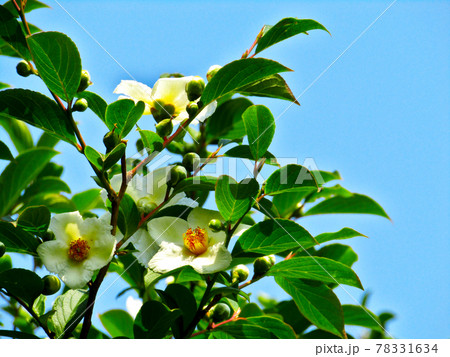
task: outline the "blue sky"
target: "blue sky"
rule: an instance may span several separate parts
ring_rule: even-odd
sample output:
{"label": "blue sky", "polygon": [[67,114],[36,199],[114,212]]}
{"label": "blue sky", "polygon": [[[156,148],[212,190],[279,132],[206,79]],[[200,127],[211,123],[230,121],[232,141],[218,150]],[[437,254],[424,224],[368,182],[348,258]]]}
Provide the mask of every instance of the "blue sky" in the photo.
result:
{"label": "blue sky", "polygon": [[[90,71],[94,84],[91,88],[110,102],[118,98],[112,92],[121,79],[131,79],[118,63],[137,79],[151,86],[162,72],[179,72],[189,75],[204,75],[210,65],[227,63],[238,58],[251,44],[262,25],[275,23],[283,17],[312,18],[324,24],[332,35],[312,30],[309,36],[297,36],[260,54],[277,61],[296,71],[284,75],[294,93],[300,96],[301,107],[293,106],[280,116],[289,104],[283,101],[254,99],[254,101],[269,106],[277,120],[277,130],[270,152],[281,157],[298,157],[299,162],[312,157],[321,170],[339,170],[344,180],[341,184],[351,191],[366,194],[377,200],[391,216],[393,223],[378,217],[351,215],[321,216],[304,218],[299,222],[313,234],[351,227],[367,235],[370,239],[356,238],[348,242],[360,256],[354,268],[366,289],[373,292],[368,306],[377,313],[388,310],[398,314],[390,326],[391,334],[401,338],[448,338],[450,334],[449,315],[449,245],[449,120],[449,2],[398,1],[342,55],[344,50],[390,5],[389,1],[298,1],[286,2],[245,1],[202,2],[72,1],[59,1],[115,59],[117,63],[76,24],[54,1],[48,1],[53,10],[39,10],[29,15],[29,21],[44,29],[64,32],[76,42],[83,59],[83,67]],[[78,192],[94,186],[88,166],[79,155],[60,143],[57,161],[67,164],[63,178]],[[16,59],[0,59],[1,80],[19,87],[45,90],[36,78],[19,78],[14,71]],[[104,129],[101,122],[84,112],[79,118],[81,130],[87,142],[100,149]],[[100,298],[97,314],[124,303],[113,298],[121,288],[115,286]],[[286,296],[271,283],[262,281],[251,288],[255,295],[265,290],[282,299]],[[337,290],[343,303],[355,303],[347,293]],[[357,300],[362,295],[358,290],[345,288]],[[152,129],[151,119],[146,125],[141,121],[142,126]],[[318,79],[319,75],[336,60],[334,64]],[[115,278],[111,278],[103,285],[108,286]]]}

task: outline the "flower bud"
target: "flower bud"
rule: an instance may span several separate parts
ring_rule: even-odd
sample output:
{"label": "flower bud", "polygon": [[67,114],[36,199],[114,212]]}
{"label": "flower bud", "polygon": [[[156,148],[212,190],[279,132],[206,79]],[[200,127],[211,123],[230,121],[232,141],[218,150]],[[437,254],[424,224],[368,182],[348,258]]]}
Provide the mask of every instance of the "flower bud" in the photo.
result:
{"label": "flower bud", "polygon": [[223,303],[217,303],[219,304],[215,305],[211,314],[212,319],[214,323],[218,323],[226,320],[230,317],[231,311],[230,307],[227,304]]}
{"label": "flower bud", "polygon": [[114,129],[107,133],[103,138],[103,142],[107,150],[105,151],[108,153],[115,147],[120,143],[120,139],[117,133],[115,133],[115,127]]}
{"label": "flower bud", "polygon": [[222,67],[223,66],[218,65],[214,65],[209,68],[206,76],[208,81],[210,81],[213,77]]}
{"label": "flower bud", "polygon": [[200,158],[198,154],[194,152],[190,152],[185,154],[182,161],[182,165],[187,169],[187,171],[191,172],[195,170],[196,170],[199,165],[200,161]]}
{"label": "flower bud", "polygon": [[182,166],[179,165],[172,167],[168,174],[167,180],[167,184],[172,187],[176,186],[178,183],[187,177],[187,172],[185,168]]}
{"label": "flower bud", "polygon": [[16,67],[16,70],[19,75],[23,77],[28,77],[31,73],[32,75],[32,71],[30,66],[29,63],[24,60],[23,60],[19,62]]}
{"label": "flower bud", "polygon": [[189,115],[190,118],[194,117],[197,113],[199,109],[198,104],[194,102],[190,102],[186,107],[186,110]]}
{"label": "flower bud", "polygon": [[224,226],[222,222],[220,220],[216,219],[212,219],[208,224],[209,228],[211,228],[212,231],[217,232],[224,230]]}
{"label": "flower bud", "polygon": [[6,246],[1,242],[0,243],[0,258],[5,254],[6,250]]}
{"label": "flower bud", "polygon": [[173,124],[171,119],[165,119],[156,124],[156,131],[159,136],[163,138],[168,136],[172,133],[173,129]]}
{"label": "flower bud", "polygon": [[259,276],[265,274],[274,264],[274,257],[266,256],[258,258],[254,261],[253,267],[255,276]]}
{"label": "flower bud", "polygon": [[84,112],[88,107],[88,103],[86,99],[82,98],[79,99],[78,98],[72,107],[72,111]]}
{"label": "flower bud", "polygon": [[173,276],[168,276],[165,280],[166,284],[169,285],[174,283],[175,281],[175,277]]}
{"label": "flower bud", "polygon": [[237,281],[238,282],[240,283],[245,281],[248,277],[249,275],[249,271],[248,267],[242,264],[236,266],[232,269],[231,274],[233,283]]}
{"label": "flower bud", "polygon": [[77,92],[81,92],[87,89],[92,83],[90,80],[90,75],[88,71],[86,70],[82,70],[80,83],[78,88]]}
{"label": "flower bud", "polygon": [[56,293],[60,290],[61,286],[61,283],[57,276],[51,275],[47,275],[42,278],[42,279],[44,287],[43,290],[42,294],[47,295],[52,295]]}
{"label": "flower bud", "polygon": [[44,241],[44,242],[54,240],[55,238],[55,234],[50,230],[46,231],[42,237]]}
{"label": "flower bud", "polygon": [[171,118],[174,114],[175,113],[175,109],[174,105],[170,104],[166,104],[161,100],[155,100],[153,103],[152,107],[150,109],[152,115],[157,123],[161,122],[162,120]]}
{"label": "flower bud", "polygon": [[193,101],[199,98],[201,95],[205,87],[205,83],[203,79],[199,76],[195,76],[191,81],[187,83],[185,88],[186,90],[187,96],[189,101]]}
{"label": "flower bud", "polygon": [[147,197],[143,197],[139,199],[136,204],[138,209],[140,213],[146,215],[153,211],[157,206],[157,204],[153,201],[151,200]]}

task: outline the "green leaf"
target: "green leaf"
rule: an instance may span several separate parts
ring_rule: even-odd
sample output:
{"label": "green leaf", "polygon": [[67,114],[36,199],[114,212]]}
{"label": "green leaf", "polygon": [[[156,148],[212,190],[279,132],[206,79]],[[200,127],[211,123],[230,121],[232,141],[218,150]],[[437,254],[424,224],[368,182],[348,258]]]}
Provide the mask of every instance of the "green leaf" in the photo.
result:
{"label": "green leaf", "polygon": [[145,285],[147,289],[155,285],[159,281],[169,276],[173,276],[176,283],[180,283],[194,281],[203,281],[203,276],[196,272],[192,267],[188,266],[183,266],[183,267],[173,270],[167,273],[161,274],[153,271],[148,268],[144,277]]}
{"label": "green leaf", "polygon": [[2,272],[6,270],[8,270],[12,268],[12,261],[10,256],[6,254],[1,257],[0,258],[0,272]]}
{"label": "green leaf", "polygon": [[296,249],[300,247],[315,245],[316,243],[310,233],[301,226],[290,220],[280,219],[261,221],[247,230],[240,236],[233,249],[232,253],[233,257],[238,257],[275,254],[292,249]]}
{"label": "green leaf", "polygon": [[314,192],[318,186],[313,175],[311,173],[306,167],[294,164],[290,164],[277,170],[269,176],[266,182],[265,189],[265,193],[269,195],[275,195],[286,192]]}
{"label": "green leaf", "polygon": [[17,150],[20,153],[34,146],[32,137],[30,132],[27,126],[23,121],[17,120],[13,118],[9,118],[0,114],[0,125],[3,126]]}
{"label": "green leaf", "polygon": [[44,176],[44,177],[36,179],[25,191],[21,199],[23,201],[27,201],[34,196],[39,195],[50,193],[58,193],[63,192],[70,193],[71,191],[69,186],[63,181],[59,177],[49,176]]}
{"label": "green leaf", "polygon": [[254,323],[247,320],[237,320],[219,326],[214,329],[214,333],[221,332],[225,334],[224,336],[222,335],[218,338],[224,338],[247,339],[270,339],[276,337],[271,332],[271,331]]}
{"label": "green leaf", "polygon": [[59,108],[57,104],[49,98],[39,93],[28,90],[18,89],[9,89],[0,92],[0,118],[11,118],[21,120],[29,124],[55,135],[61,139],[72,144],[76,145],[76,139],[72,128],[63,111]]}
{"label": "green leaf", "polygon": [[35,235],[42,236],[48,229],[50,221],[50,212],[48,208],[44,206],[27,207],[20,215],[17,222],[17,226],[30,233]]}
{"label": "green leaf", "polygon": [[253,202],[253,198],[257,193],[259,186],[256,180],[252,179],[248,180],[244,180],[238,183],[231,177],[226,175],[222,175],[217,179],[215,195],[216,204],[223,218],[227,221],[234,222],[245,215]]}
{"label": "green leaf", "polygon": [[340,180],[342,179],[338,171],[328,172],[329,171],[315,170],[310,170],[311,174],[313,175],[320,186],[330,181],[336,180]]}
{"label": "green leaf", "polygon": [[127,145],[124,143],[120,143],[106,155],[103,165],[103,170],[106,171],[119,161],[125,154],[126,149]]}
{"label": "green leaf", "polygon": [[258,160],[264,156],[272,141],[275,131],[275,121],[272,114],[268,108],[262,105],[255,105],[248,108],[242,115],[248,138],[249,146],[254,160]]}
{"label": "green leaf", "polygon": [[154,300],[152,300],[145,303],[137,315],[134,324],[134,338],[143,339],[141,338],[156,339],[165,337],[173,321],[181,315],[181,310],[170,310],[163,304]]}
{"label": "green leaf", "polygon": [[8,252],[14,252],[27,254],[36,255],[36,250],[39,244],[38,240],[30,234],[26,232],[19,227],[16,227],[12,224],[8,222],[0,221],[0,240],[6,247]]}
{"label": "green leaf", "polygon": [[118,225],[120,230],[124,236],[126,238],[132,235],[137,229],[140,219],[140,215],[136,205],[133,199],[127,194],[125,194],[122,200],[119,208]]}
{"label": "green leaf", "polygon": [[350,246],[339,244],[331,244],[324,247],[317,251],[317,255],[320,257],[323,257],[338,261],[350,267],[359,259],[357,255]]}
{"label": "green leaf", "polygon": [[344,320],[342,308],[339,300],[330,288],[322,284],[315,282],[306,282],[299,279],[276,277],[275,280],[280,287],[292,296],[300,311],[309,321],[319,328],[332,333],[340,337],[344,338],[345,334],[344,327]]}
{"label": "green leaf", "polygon": [[280,75],[276,74],[275,75],[267,77],[261,80],[252,83],[240,88],[235,91],[238,93],[247,96],[252,96],[267,97],[287,100],[295,103],[296,104],[300,105],[296,98],[293,94],[291,90],[283,78]]}
{"label": "green leaf", "polygon": [[88,293],[83,290],[74,290],[72,289],[57,297],[53,305],[53,310],[55,311],[48,320],[49,328],[56,334],[56,338],[65,338],[69,337],[80,321],[87,307],[87,303]]}
{"label": "green leaf", "polygon": [[255,303],[248,303],[243,306],[242,309],[241,314],[240,312],[239,316],[245,318],[258,316],[262,316],[266,315],[264,313],[259,306]]}
{"label": "green leaf", "polygon": [[320,202],[304,213],[304,216],[323,214],[347,213],[362,214],[371,214],[381,216],[390,219],[389,217],[380,205],[368,196],[354,193],[351,197],[336,196]]}
{"label": "green leaf", "polygon": [[42,292],[44,286],[41,278],[34,272],[24,269],[9,269],[0,273],[0,288],[4,288],[9,294],[16,298],[19,298],[31,307],[34,301]]}
{"label": "green leaf", "polygon": [[[247,145],[239,145],[230,149],[222,155],[228,157],[241,158],[243,159],[254,160],[252,153],[249,146]],[[268,151],[265,151],[267,152],[260,157],[266,159],[265,163],[270,165],[279,166],[279,165],[275,156]]]}
{"label": "green leaf", "polygon": [[280,320],[276,318],[268,316],[257,316],[255,317],[251,317],[247,318],[247,320],[259,326],[267,329],[279,339],[295,339],[296,335],[292,327]]}
{"label": "green leaf", "polygon": [[112,103],[107,106],[105,116],[105,121],[107,126],[111,130],[116,127],[116,132],[120,138],[124,138],[129,133],[140,118],[144,112],[145,106],[144,102],[139,102],[135,105],[134,101],[129,99],[121,99]]}
{"label": "green leaf", "polygon": [[110,310],[98,316],[102,324],[107,331],[113,338],[120,337],[126,337],[132,339],[134,335],[133,334],[133,326],[134,322],[130,314],[123,310],[116,309]]}
{"label": "green leaf", "polygon": [[44,168],[38,176],[39,177],[36,178],[41,179],[45,177],[60,177],[62,174],[64,170],[63,166],[57,164],[53,162],[49,162]]}
{"label": "green leaf", "polygon": [[50,90],[67,102],[71,101],[76,94],[80,83],[82,66],[80,55],[76,46],[69,37],[64,34],[57,32],[40,32],[29,37],[28,41],[34,62],[41,78]]}
{"label": "green leaf", "polygon": [[33,310],[39,317],[45,314],[45,310],[46,296],[44,295],[40,295],[34,302],[32,308]]}
{"label": "green leaf", "polygon": [[14,157],[6,144],[2,141],[0,141],[0,160],[14,161]]}
{"label": "green leaf", "polygon": [[139,133],[143,142],[144,146],[146,149],[148,154],[150,154],[156,151],[158,152],[163,150],[163,140],[160,136],[153,132],[148,130],[139,130]]}
{"label": "green leaf", "polygon": [[[273,311],[278,314],[279,314],[283,317],[283,321],[292,327],[297,334],[299,334],[306,330],[311,324],[300,312],[297,306],[293,300],[287,301],[282,301],[276,305]],[[266,311],[267,314],[269,311]]]}
{"label": "green leaf", "polygon": [[316,236],[315,239],[321,244],[332,240],[341,239],[346,239],[360,236],[363,237],[368,237],[360,233],[355,230],[346,227],[337,232],[327,233],[323,233]]}
{"label": "green leaf", "polygon": [[207,119],[206,126],[206,136],[210,142],[214,139],[225,139],[234,140],[243,138],[246,134],[245,127],[242,119],[242,115],[248,107],[254,104],[249,100],[245,98],[237,98],[226,101],[218,106],[218,107],[212,116]]}
{"label": "green leaf", "polygon": [[273,26],[261,37],[255,50],[255,54],[256,54],[269,47],[279,42],[296,35],[303,33],[307,34],[307,31],[319,29],[329,32],[324,26],[314,20],[307,19],[285,18],[280,21],[275,25]]}
{"label": "green leaf", "polygon": [[339,262],[327,258],[321,257],[304,256],[302,257],[294,257],[290,259],[281,261],[273,266],[271,268],[266,274],[270,276],[289,278],[296,278],[314,280],[327,283],[335,283],[344,284],[362,289],[363,289],[360,281],[358,277],[351,268]]}
{"label": "green leaf", "polygon": [[47,163],[56,155],[56,152],[50,149],[44,148],[36,148],[27,151],[17,156],[13,162],[9,163],[0,176],[0,217],[6,215],[13,207],[23,190],[28,186],[30,182],[34,180]]}
{"label": "green leaf", "polygon": [[[50,8],[49,6],[37,0],[27,0],[25,8],[25,13],[31,12],[33,10],[43,8]],[[20,17],[19,16],[15,7],[12,1],[8,0],[3,6],[13,13],[16,17]]]}
{"label": "green leaf", "polygon": [[98,208],[106,208],[100,195],[100,189],[89,189],[89,190],[76,194],[72,197],[72,201],[75,205],[77,211],[82,212],[86,212]]}
{"label": "green leaf", "polygon": [[0,89],[3,89],[11,87],[10,85],[6,83],[0,82]]}
{"label": "green leaf", "polygon": [[91,109],[102,121],[106,123],[106,116],[107,102],[101,97],[95,93],[87,91],[81,91],[83,92],[78,92],[76,95],[77,98],[83,98],[87,100],[89,109]]}
{"label": "green leaf", "polygon": [[90,146],[86,146],[84,153],[86,157],[97,169],[101,171],[103,168],[104,163],[104,159],[103,155]]}
{"label": "green leaf", "polygon": [[8,49],[18,56],[26,60],[30,60],[31,58],[27,45],[27,40],[26,42],[25,36],[19,23],[16,19],[12,12],[3,6],[0,6],[0,38],[6,42]]}
{"label": "green leaf", "polygon": [[0,330],[0,336],[9,337],[13,338],[14,339],[38,339],[40,338],[32,334],[26,333],[20,331]]}
{"label": "green leaf", "polygon": [[344,320],[346,325],[352,325],[365,327],[375,331],[384,332],[382,325],[378,317],[372,312],[366,308],[361,306],[353,305],[343,305]]}
{"label": "green leaf", "polygon": [[299,207],[299,204],[303,198],[305,198],[310,192],[314,192],[316,188],[310,188],[311,191],[306,190],[302,192],[284,192],[273,196],[272,203],[278,212],[280,217],[285,218],[290,218]]}
{"label": "green leaf", "polygon": [[60,194],[52,193],[47,193],[35,196],[28,202],[27,206],[37,206],[41,205],[45,206],[53,213],[60,213],[71,212],[76,211],[76,208],[72,201],[66,197]]}
{"label": "green leaf", "polygon": [[248,59],[242,59],[231,62],[220,69],[206,86],[201,97],[202,102],[206,105],[215,100],[237,90],[237,89],[254,82],[281,72],[291,71],[290,69],[274,61],[262,58],[250,58]]}
{"label": "green leaf", "polygon": [[194,177],[189,177],[183,180],[177,184],[174,190],[173,194],[181,192],[204,191],[214,191],[218,178],[213,176],[192,176]]}
{"label": "green leaf", "polygon": [[41,147],[43,147],[54,148],[57,143],[58,143],[60,139],[57,137],[49,133],[45,132],[43,132],[38,141],[38,142],[36,146]]}

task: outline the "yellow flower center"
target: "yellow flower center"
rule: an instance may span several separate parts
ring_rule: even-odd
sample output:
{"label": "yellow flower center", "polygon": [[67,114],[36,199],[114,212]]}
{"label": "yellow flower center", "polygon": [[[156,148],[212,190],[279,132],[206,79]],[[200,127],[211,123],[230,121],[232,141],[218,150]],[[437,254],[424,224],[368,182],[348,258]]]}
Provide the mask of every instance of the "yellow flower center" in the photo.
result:
{"label": "yellow flower center", "polygon": [[185,247],[194,254],[197,255],[203,254],[207,250],[208,246],[208,237],[207,232],[203,229],[198,227],[193,230],[190,228],[184,233],[183,238]]}
{"label": "yellow flower center", "polygon": [[74,240],[71,241],[68,252],[68,255],[70,259],[76,262],[80,262],[86,259],[88,255],[90,248],[90,247],[87,242],[81,238]]}

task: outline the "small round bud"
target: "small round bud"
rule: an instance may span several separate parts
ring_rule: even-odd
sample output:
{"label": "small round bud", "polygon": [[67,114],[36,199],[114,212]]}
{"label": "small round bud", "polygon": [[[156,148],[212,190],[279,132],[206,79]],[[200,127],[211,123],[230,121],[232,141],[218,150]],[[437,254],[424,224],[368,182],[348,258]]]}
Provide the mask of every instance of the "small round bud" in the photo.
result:
{"label": "small round bud", "polygon": [[0,258],[5,254],[6,250],[6,246],[1,242],[0,243]]}
{"label": "small round bud", "polygon": [[273,255],[269,255],[268,257],[272,265],[275,265],[276,261],[276,259],[275,255],[271,254]]}
{"label": "small round bud", "polygon": [[145,215],[149,214],[150,212],[154,211],[157,206],[157,204],[153,201],[151,200],[147,197],[143,197],[139,199],[136,204],[139,211],[141,213]]}
{"label": "small round bud", "polygon": [[174,105],[170,104],[166,104],[161,100],[156,100],[153,105],[150,109],[152,115],[157,123],[161,122],[162,120],[171,118],[174,114],[175,113],[175,109]]}
{"label": "small round bud", "polygon": [[116,134],[114,128],[113,130],[107,133],[103,138],[103,142],[107,150],[105,151],[108,153],[115,147],[120,143],[120,139],[117,133]]}
{"label": "small round bud", "polygon": [[212,231],[217,232],[224,230],[224,226],[222,222],[220,220],[216,219],[212,219],[208,224],[209,227]]}
{"label": "small round bud", "polygon": [[87,89],[92,83],[90,79],[90,75],[88,71],[86,70],[82,70],[80,83],[78,88],[77,92],[81,92]]}
{"label": "small round bud", "polygon": [[88,107],[88,103],[86,99],[82,98],[79,99],[78,98],[72,107],[72,111],[84,112]]}
{"label": "small round bud", "polygon": [[273,265],[274,264],[274,260],[268,256],[264,256],[264,257],[257,258],[254,262],[253,266],[254,270],[254,274],[257,276],[265,274]]}
{"label": "small round bud", "polygon": [[215,305],[211,314],[212,319],[214,323],[218,323],[226,320],[230,317],[231,311],[230,307],[227,304],[223,303],[217,303],[219,304]]}
{"label": "small round bud", "polygon": [[182,166],[179,165],[172,167],[168,174],[167,180],[167,184],[172,187],[176,186],[178,183],[187,177],[187,172],[185,168]]}
{"label": "small round bud", "polygon": [[24,60],[23,60],[19,62],[16,67],[16,70],[19,75],[23,77],[28,77],[31,73],[32,75],[32,71],[30,66],[29,63]]}
{"label": "small round bud", "polygon": [[222,67],[223,66],[218,65],[214,65],[209,68],[206,76],[208,81],[210,81],[213,77]]}
{"label": "small round bud", "polygon": [[186,107],[186,110],[189,115],[189,117],[194,117],[197,113],[199,109],[198,104],[194,102],[190,102]]}
{"label": "small round bud", "polygon": [[190,152],[186,154],[185,154],[182,161],[182,165],[190,172],[196,170],[199,165],[200,161],[200,158],[198,154],[194,152]]}
{"label": "small round bud", "polygon": [[159,136],[163,138],[168,136],[172,133],[173,129],[173,124],[171,119],[165,119],[156,124],[156,131]]}
{"label": "small round bud", "polygon": [[55,233],[54,235],[53,231],[49,230],[47,232],[46,231],[42,237],[44,241],[44,242],[54,240],[55,238]]}
{"label": "small round bud", "polygon": [[56,293],[60,290],[61,286],[61,283],[57,276],[51,275],[47,275],[42,278],[42,279],[44,286],[42,294],[47,295],[52,295]]}
{"label": "small round bud", "polygon": [[188,98],[188,100],[193,101],[197,99],[201,96],[203,91],[205,87],[205,83],[203,79],[199,76],[195,76],[191,81],[187,83],[185,88]]}
{"label": "small round bud", "polygon": [[241,264],[239,265],[238,265],[233,268],[231,273],[232,279],[233,282],[237,282],[236,281],[240,283],[246,281],[249,275],[249,271],[248,267],[242,264]]}

